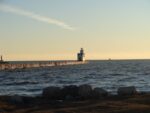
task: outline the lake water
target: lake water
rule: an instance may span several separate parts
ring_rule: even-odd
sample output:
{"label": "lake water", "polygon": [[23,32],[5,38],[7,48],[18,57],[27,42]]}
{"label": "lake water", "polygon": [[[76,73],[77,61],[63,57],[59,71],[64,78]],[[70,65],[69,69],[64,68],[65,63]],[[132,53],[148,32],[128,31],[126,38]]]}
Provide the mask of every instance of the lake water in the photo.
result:
{"label": "lake water", "polygon": [[117,92],[117,88],[123,86],[134,86],[136,87],[138,91],[145,91],[149,92],[150,90],[150,60],[108,60],[106,61],[91,61],[90,60],[88,64],[80,65],[69,66],[51,67],[46,68],[28,69],[21,70],[5,71],[0,71],[0,95],[12,95],[16,94],[23,95],[27,95],[31,96],[38,95],[42,93],[42,89],[49,86],[58,86],[62,87],[66,85],[72,85],[89,84],[93,86],[94,87],[101,87],[111,92],[111,93],[115,93]]}

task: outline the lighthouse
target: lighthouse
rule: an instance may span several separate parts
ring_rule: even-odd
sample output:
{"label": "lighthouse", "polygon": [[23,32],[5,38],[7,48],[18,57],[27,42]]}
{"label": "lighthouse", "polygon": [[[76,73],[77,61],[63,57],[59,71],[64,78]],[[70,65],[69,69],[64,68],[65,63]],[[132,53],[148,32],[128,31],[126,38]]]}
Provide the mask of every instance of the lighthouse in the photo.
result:
{"label": "lighthouse", "polygon": [[77,60],[80,61],[85,61],[85,56],[84,49],[82,47],[80,51],[77,55]]}
{"label": "lighthouse", "polygon": [[0,60],[0,62],[3,62],[3,57],[1,55]]}

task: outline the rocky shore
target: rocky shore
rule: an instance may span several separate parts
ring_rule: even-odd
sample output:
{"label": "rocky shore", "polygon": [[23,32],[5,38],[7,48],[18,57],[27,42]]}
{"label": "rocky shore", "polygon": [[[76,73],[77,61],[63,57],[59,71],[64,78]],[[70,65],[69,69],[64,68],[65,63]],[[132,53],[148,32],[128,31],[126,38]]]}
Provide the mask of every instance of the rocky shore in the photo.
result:
{"label": "rocky shore", "polygon": [[20,96],[16,95],[12,96],[0,96],[0,113],[150,113],[150,93],[148,93],[138,92],[134,86],[128,87],[122,87],[118,88],[117,95],[113,95],[105,90],[101,88],[94,88],[94,89],[89,85],[83,84],[85,85],[75,86],[76,85],[64,86],[63,88],[51,86],[44,89],[43,88],[43,92],[40,96],[32,97]]}

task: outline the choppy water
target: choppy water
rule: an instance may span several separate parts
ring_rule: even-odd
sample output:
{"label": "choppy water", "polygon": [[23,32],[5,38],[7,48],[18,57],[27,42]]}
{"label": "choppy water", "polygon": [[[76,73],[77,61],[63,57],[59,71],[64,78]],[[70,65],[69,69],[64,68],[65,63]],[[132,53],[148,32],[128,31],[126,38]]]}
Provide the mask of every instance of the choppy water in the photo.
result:
{"label": "choppy water", "polygon": [[15,94],[26,95],[36,95],[41,94],[43,88],[47,87],[48,86],[58,86],[63,87],[61,86],[73,84],[76,85],[85,84],[89,84],[93,86],[94,87],[101,87],[113,93],[115,93],[116,92],[118,87],[123,86],[132,86],[130,85],[136,86],[136,88],[140,91],[150,91],[150,60],[123,60],[121,61],[91,61],[87,64],[83,65],[67,66],[57,67],[53,67],[38,69],[27,69],[23,70],[7,71],[1,71],[0,74],[0,95],[11,95]]}

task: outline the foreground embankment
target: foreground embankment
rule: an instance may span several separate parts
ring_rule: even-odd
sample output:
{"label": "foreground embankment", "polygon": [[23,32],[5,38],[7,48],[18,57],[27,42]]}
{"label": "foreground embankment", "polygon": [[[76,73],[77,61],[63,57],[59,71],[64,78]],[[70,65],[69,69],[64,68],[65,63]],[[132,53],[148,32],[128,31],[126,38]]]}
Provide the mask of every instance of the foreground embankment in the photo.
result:
{"label": "foreground embankment", "polygon": [[85,61],[81,62],[83,61],[46,61],[48,62],[43,62],[29,63],[14,63],[16,64],[11,63],[7,62],[9,63],[0,63],[0,70],[9,70],[20,69],[33,68],[46,67],[59,66],[72,65],[76,65],[88,63]]}
{"label": "foreground embankment", "polygon": [[0,113],[10,113],[8,112],[15,113],[150,113],[150,93],[142,93],[137,91],[135,87],[131,86],[132,87],[122,87],[118,89],[118,93],[117,95],[113,95],[101,88],[95,88],[93,89],[90,85],[86,85],[76,86],[72,85],[70,86],[66,86],[62,88],[56,87],[48,87],[44,89],[43,88],[43,92],[41,96],[33,97],[28,97],[20,96],[14,95],[16,96],[0,96]]}

